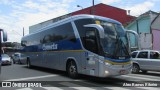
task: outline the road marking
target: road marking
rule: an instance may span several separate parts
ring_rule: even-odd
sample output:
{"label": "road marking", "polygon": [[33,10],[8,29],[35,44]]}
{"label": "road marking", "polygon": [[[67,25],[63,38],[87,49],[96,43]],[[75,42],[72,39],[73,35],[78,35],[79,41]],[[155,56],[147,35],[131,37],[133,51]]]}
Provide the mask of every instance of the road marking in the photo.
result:
{"label": "road marking", "polygon": [[105,87],[103,88],[114,90],[130,90],[130,89],[118,87]]}
{"label": "road marking", "polygon": [[159,76],[153,76],[147,75],[135,74],[131,74],[127,76],[136,76],[140,77],[138,76],[144,77],[145,76],[147,78],[154,78],[152,77],[157,78],[159,78]]}
{"label": "road marking", "polygon": [[67,86],[70,88],[81,90],[97,90],[95,89],[94,89],[86,87],[79,85],[68,82],[61,82],[63,83],[59,83],[59,84]]}
{"label": "road marking", "polygon": [[136,87],[136,88],[148,90],[160,90],[159,88],[149,87]]}
{"label": "road marking", "polygon": [[[143,80],[144,80],[148,81],[146,80],[153,81],[160,81],[160,80],[151,78],[144,78],[144,76],[142,77],[131,76],[127,75],[124,75],[119,77],[126,77],[124,78],[128,77],[127,78],[139,79],[141,80],[138,80],[138,81]],[[136,79],[131,81],[137,81]]]}
{"label": "road marking", "polygon": [[92,83],[88,82],[84,80],[72,80],[75,81],[79,81],[83,83],[84,83],[95,86],[96,87],[101,87],[99,85]]}
{"label": "road marking", "polygon": [[34,90],[30,88],[22,88],[20,89],[15,89],[18,90]]}
{"label": "road marking", "polygon": [[64,90],[62,89],[55,87],[42,87],[43,89],[50,90]]}
{"label": "road marking", "polygon": [[41,76],[31,77],[23,78],[15,79],[3,80],[6,81],[19,81],[28,80],[35,79],[44,78],[57,76],[59,75],[44,75],[46,76]]}

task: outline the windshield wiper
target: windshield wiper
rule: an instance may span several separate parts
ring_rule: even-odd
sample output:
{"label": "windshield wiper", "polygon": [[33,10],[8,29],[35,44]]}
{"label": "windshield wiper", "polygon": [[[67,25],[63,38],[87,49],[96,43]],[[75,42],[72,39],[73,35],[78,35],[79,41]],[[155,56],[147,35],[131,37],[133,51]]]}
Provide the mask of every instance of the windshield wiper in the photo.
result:
{"label": "windshield wiper", "polygon": [[115,50],[113,56],[113,58],[116,58],[117,53],[120,48],[119,47],[119,41],[118,36],[116,36],[116,40],[115,44],[116,44]]}
{"label": "windshield wiper", "polygon": [[128,51],[127,47],[123,41],[124,40],[119,39],[122,43],[123,44],[122,49],[124,45],[125,51],[124,50],[124,54],[125,52],[126,51],[128,55],[126,56],[130,56],[129,52]]}
{"label": "windshield wiper", "polygon": [[[114,52],[113,58],[114,57],[115,58],[116,57],[118,52],[121,53],[122,52],[123,54],[123,52],[127,54],[127,55],[124,56],[130,56],[130,55],[127,48],[125,44],[117,34],[116,39],[116,43],[114,44],[117,44],[115,48],[116,48]],[[122,50],[119,49],[122,47]],[[122,44],[124,45],[121,45]],[[120,46],[121,46],[121,47],[120,48]],[[124,49],[123,50],[123,48],[124,48]]]}
{"label": "windshield wiper", "polygon": [[112,57],[114,55],[112,55],[107,52],[103,52],[105,53],[107,57]]}

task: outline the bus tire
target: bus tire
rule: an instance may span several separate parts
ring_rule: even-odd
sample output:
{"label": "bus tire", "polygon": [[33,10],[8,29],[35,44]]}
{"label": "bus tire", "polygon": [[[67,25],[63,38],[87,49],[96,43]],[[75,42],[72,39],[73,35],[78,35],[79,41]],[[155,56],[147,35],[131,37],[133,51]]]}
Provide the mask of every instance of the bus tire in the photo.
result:
{"label": "bus tire", "polygon": [[27,59],[27,67],[30,68],[32,67],[29,59]]}
{"label": "bus tire", "polygon": [[139,64],[133,64],[132,71],[132,73],[136,73],[135,74],[139,73],[140,69],[138,65]]}
{"label": "bus tire", "polygon": [[72,60],[68,62],[67,65],[67,72],[69,76],[69,77],[74,78],[74,79],[78,77],[77,67],[76,63]]}

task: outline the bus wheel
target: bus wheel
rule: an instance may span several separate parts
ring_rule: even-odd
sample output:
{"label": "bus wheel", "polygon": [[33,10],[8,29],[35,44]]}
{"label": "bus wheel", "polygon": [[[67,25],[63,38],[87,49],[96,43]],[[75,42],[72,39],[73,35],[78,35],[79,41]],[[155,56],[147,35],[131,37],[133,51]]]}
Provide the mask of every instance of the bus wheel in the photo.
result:
{"label": "bus wheel", "polygon": [[132,73],[139,73],[140,69],[138,65],[137,64],[133,64],[132,71]]}
{"label": "bus wheel", "polygon": [[74,61],[70,61],[67,65],[67,72],[69,76],[69,77],[73,78],[77,78],[78,76],[77,67],[75,62]]}
{"label": "bus wheel", "polygon": [[31,64],[29,59],[27,59],[27,67],[30,68],[31,68]]}

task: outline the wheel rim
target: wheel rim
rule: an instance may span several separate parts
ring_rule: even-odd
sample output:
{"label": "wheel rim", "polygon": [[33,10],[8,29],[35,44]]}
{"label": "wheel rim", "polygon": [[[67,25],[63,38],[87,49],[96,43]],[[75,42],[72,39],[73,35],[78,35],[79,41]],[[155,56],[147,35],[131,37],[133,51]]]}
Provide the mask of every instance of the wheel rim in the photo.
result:
{"label": "wheel rim", "polygon": [[69,70],[71,74],[75,74],[76,73],[76,69],[75,66],[71,66]]}
{"label": "wheel rim", "polygon": [[71,61],[71,65],[69,69],[70,74],[73,75],[75,74],[77,70],[76,71],[76,67]]}
{"label": "wheel rim", "polygon": [[132,72],[137,73],[139,69],[138,68],[136,65],[133,65]]}
{"label": "wheel rim", "polygon": [[76,67],[71,61],[71,64],[69,68],[69,71],[70,75],[75,75],[77,72]]}

